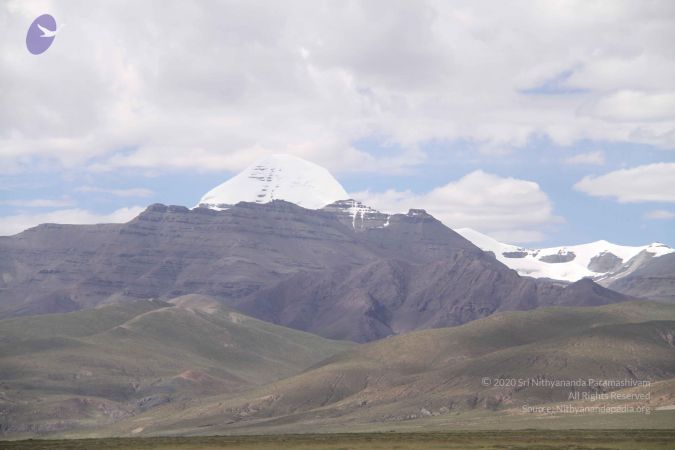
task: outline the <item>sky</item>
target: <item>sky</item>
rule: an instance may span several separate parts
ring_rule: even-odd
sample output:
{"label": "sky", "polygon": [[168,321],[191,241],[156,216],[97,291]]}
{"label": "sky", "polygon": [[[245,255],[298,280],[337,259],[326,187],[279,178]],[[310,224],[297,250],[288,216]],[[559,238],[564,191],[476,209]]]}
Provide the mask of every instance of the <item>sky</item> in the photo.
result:
{"label": "sky", "polygon": [[[675,45],[675,2],[669,1],[362,1],[170,1],[6,0],[0,3],[0,235],[10,235],[43,222],[70,223],[119,222],[129,220],[153,202],[194,206],[203,194],[261,157],[273,153],[291,153],[326,167],[358,199],[385,212],[404,212],[411,208],[424,208],[451,227],[471,227],[505,242],[534,246],[575,244],[604,239],[620,244],[640,245],[656,241],[675,245]],[[50,49],[35,56],[26,50],[26,31],[34,19],[45,12],[54,16],[60,28]]]}

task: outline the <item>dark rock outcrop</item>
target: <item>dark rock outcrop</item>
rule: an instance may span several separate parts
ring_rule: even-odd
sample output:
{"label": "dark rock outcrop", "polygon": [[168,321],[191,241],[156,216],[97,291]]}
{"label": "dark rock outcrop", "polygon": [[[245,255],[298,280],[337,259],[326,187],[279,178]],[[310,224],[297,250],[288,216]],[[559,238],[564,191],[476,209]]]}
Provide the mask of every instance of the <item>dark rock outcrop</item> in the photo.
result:
{"label": "dark rock outcrop", "polygon": [[539,260],[546,263],[564,263],[572,261],[577,257],[573,252],[564,252],[566,253],[561,253],[550,255],[545,255],[540,257]]}
{"label": "dark rock outcrop", "polygon": [[623,262],[623,260],[617,256],[610,252],[605,252],[593,257],[590,261],[588,265],[588,269],[594,272],[603,273],[613,272],[619,268]]}

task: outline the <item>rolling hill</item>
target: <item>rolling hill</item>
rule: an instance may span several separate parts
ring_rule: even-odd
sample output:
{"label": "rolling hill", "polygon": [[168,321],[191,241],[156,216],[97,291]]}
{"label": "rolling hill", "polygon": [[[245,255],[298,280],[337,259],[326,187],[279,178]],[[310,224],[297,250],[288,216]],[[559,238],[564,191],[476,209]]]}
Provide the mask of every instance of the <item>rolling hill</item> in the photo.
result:
{"label": "rolling hill", "polygon": [[609,392],[620,387],[596,386],[499,385],[497,380],[650,380],[654,394],[645,404],[653,410],[646,423],[641,416],[613,415],[559,415],[560,423],[578,427],[602,422],[603,427],[652,426],[671,421],[675,400],[672,388],[675,378],[675,306],[643,301],[582,308],[557,307],[521,312],[504,312],[457,327],[417,331],[359,345],[334,341],[256,320],[219,305],[208,297],[191,295],[167,301],[148,300],[69,313],[0,320],[0,406],[3,412],[2,435],[10,437],[50,436],[199,435],[234,433],[303,432],[358,430],[531,427],[536,418],[540,427],[554,426],[541,415],[522,413],[522,405],[555,405],[567,402],[570,392]]}
{"label": "rolling hill", "polygon": [[261,322],[223,307],[208,297],[189,295],[166,302],[153,300],[133,302],[64,314],[41,315],[0,321],[0,407],[3,412],[0,431],[4,434],[32,434],[101,426],[168,403],[179,405],[205,396],[226,395],[292,375],[354,344],[327,340],[317,336]]}
{"label": "rolling hill", "polygon": [[[616,388],[606,387],[495,386],[495,379],[594,380],[643,380],[672,382],[675,378],[675,306],[646,302],[604,306],[595,308],[550,308],[524,312],[504,313],[457,327],[413,332],[358,346],[333,356],[298,375],[229,397],[218,396],[178,410],[168,405],[116,425],[113,433],[128,433],[142,424],[146,434],[213,434],[227,432],[245,432],[329,430],[347,426],[374,429],[405,427],[412,421],[450,424],[465,417],[479,416],[494,424],[494,415],[501,415],[527,405],[567,402],[569,392],[605,392]],[[649,402],[653,408],[662,407],[664,415],[675,403],[672,393],[653,397]],[[528,419],[511,415],[525,427]],[[626,423],[624,416],[616,416],[617,423]],[[491,380],[489,386],[482,385],[485,378]]]}

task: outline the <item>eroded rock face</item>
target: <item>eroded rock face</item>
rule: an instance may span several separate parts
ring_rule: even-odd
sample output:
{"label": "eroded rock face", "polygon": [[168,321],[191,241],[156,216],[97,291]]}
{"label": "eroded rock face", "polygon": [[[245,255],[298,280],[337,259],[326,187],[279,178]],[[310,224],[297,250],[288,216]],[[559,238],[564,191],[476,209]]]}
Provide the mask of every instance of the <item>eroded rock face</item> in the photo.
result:
{"label": "eroded rock face", "polygon": [[623,260],[610,252],[605,252],[601,254],[592,258],[588,265],[588,269],[594,272],[603,273],[611,272],[619,268],[623,261]]}
{"label": "eroded rock face", "polygon": [[626,268],[615,277],[602,280],[604,285],[627,295],[651,299],[671,301],[675,301],[675,253],[668,254],[657,258],[653,257],[646,252],[642,253],[625,263]]}
{"label": "eroded rock face", "polygon": [[361,231],[373,228],[383,228],[389,225],[390,214],[382,213],[355,200],[351,199],[335,202],[323,208],[324,211],[330,212],[335,214],[339,221],[357,231]]}

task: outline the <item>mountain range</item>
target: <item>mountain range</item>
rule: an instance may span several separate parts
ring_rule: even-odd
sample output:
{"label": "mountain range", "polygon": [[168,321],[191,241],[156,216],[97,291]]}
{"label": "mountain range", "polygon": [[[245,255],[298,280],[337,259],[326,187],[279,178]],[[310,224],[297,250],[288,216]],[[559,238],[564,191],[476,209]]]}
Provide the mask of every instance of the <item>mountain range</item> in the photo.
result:
{"label": "mountain range", "polygon": [[5,317],[50,312],[64,312],[113,303],[151,298],[166,299],[189,294],[210,295],[227,305],[258,318],[330,338],[363,342],[417,329],[456,325],[504,310],[523,310],[552,305],[597,305],[628,300],[627,296],[604,288],[587,279],[569,285],[520,276],[422,210],[388,216],[383,225],[381,216],[372,213],[355,229],[350,213],[353,203],[333,204],[323,210],[309,210],[277,199],[265,204],[241,203],[223,210],[154,205],[125,225],[43,225],[0,240],[0,271],[2,275],[2,299],[0,314]]}
{"label": "mountain range", "polygon": [[[389,215],[381,213],[355,200],[347,200],[349,195],[336,179],[325,169],[295,156],[276,154],[257,161],[239,174],[205,194],[197,205],[217,209],[223,209],[242,201],[248,202],[267,203],[276,199],[284,200],[309,209],[320,209],[337,202],[341,206],[339,214],[345,214],[351,219],[353,227],[362,227],[364,217],[370,223],[375,216],[382,221],[376,225],[383,225]],[[673,248],[658,242],[640,246],[619,245],[602,240],[586,244],[545,248],[530,248],[502,243],[471,228],[457,228],[457,232],[483,250],[492,252],[500,262],[526,276],[574,282],[584,278],[592,278],[597,281],[609,278],[615,280],[635,270],[651,259],[675,252]]]}
{"label": "mountain range", "polygon": [[[209,295],[256,317],[335,338],[365,341],[420,328],[456,325],[502,310],[516,310],[556,304],[593,305],[622,301],[629,298],[586,281],[590,279],[632,297],[671,298],[674,276],[669,247],[655,244],[643,247],[622,247],[604,242],[564,248],[530,250],[500,243],[469,229],[451,230],[423,210],[411,210],[403,214],[384,214],[355,200],[339,198],[348,195],[328,171],[312,163],[286,155],[274,155],[257,162],[237,176],[208,192],[194,209],[178,206],[152,205],[127,224],[75,225],[44,224],[11,237],[0,237],[0,317],[76,310],[131,299],[166,298],[195,293]],[[566,289],[563,282],[574,282]]]}
{"label": "mountain range", "polygon": [[[565,400],[560,390],[485,386],[480,379],[544,377],[652,380],[658,395],[648,401],[659,413],[643,419],[610,418],[602,427],[672,425],[675,398],[675,304],[675,253],[667,246],[624,247],[604,242],[540,250],[506,245],[470,229],[453,230],[422,209],[386,214],[351,198],[325,169],[294,157],[275,155],[258,162],[205,195],[194,208],[153,204],[128,223],[89,225],[43,224],[0,240],[0,433],[10,437],[195,434],[343,430],[345,426],[379,430],[403,426],[448,427],[454,417],[494,425],[496,416],[516,427],[530,427],[532,418],[517,411],[525,404],[559,404]],[[584,418],[569,422],[579,428],[595,422]]]}
{"label": "mountain range", "polygon": [[[328,209],[340,215],[344,222],[350,222],[355,229],[386,225],[389,216],[355,200],[348,199],[349,195],[336,179],[324,168],[294,156],[277,154],[261,159],[234,177],[205,194],[197,205],[220,210],[242,201],[266,203],[279,198],[309,209]],[[648,263],[662,269],[649,269],[662,272],[673,265],[658,259],[662,256],[675,252],[673,248],[658,242],[640,246],[619,245],[603,240],[585,244],[544,248],[530,248],[502,243],[471,228],[457,228],[457,232],[484,251],[492,252],[500,262],[524,276],[572,282],[588,277],[607,287],[622,277],[632,278],[631,274]],[[674,291],[667,281],[651,279],[649,295],[654,298],[670,298]],[[616,290],[626,290],[628,281],[614,284]],[[638,296],[642,293],[632,289],[629,294]]]}
{"label": "mountain range", "polygon": [[592,278],[597,281],[615,280],[629,274],[650,261],[675,252],[673,248],[658,242],[642,246],[622,246],[602,240],[586,244],[534,249],[502,243],[471,228],[460,228],[456,231],[482,249],[493,253],[499,261],[523,275],[539,278],[545,278],[568,281],[576,281],[583,278]]}

